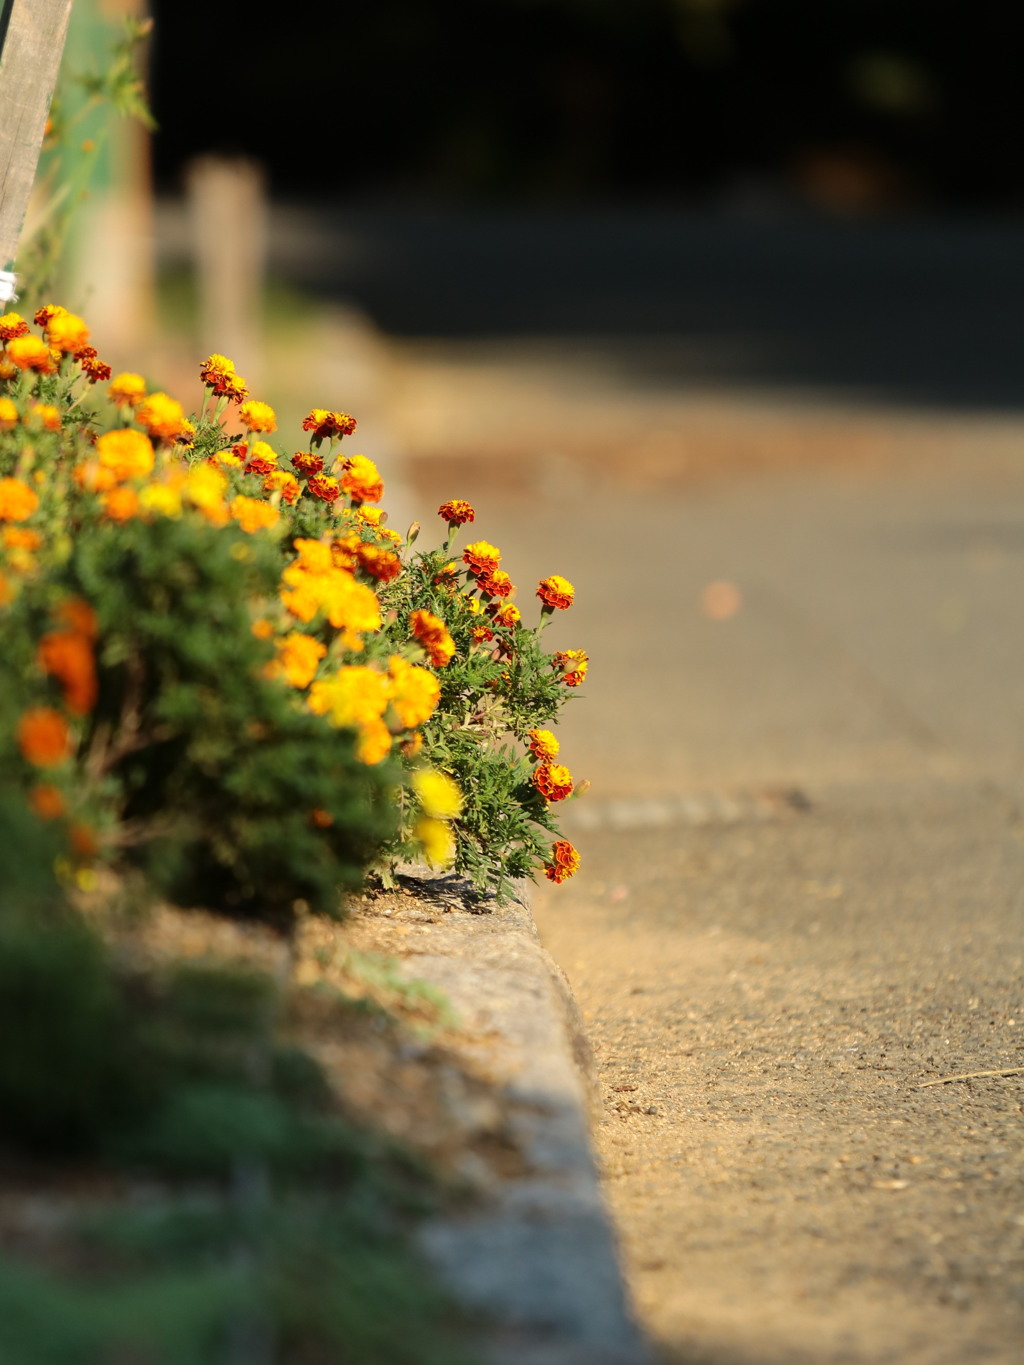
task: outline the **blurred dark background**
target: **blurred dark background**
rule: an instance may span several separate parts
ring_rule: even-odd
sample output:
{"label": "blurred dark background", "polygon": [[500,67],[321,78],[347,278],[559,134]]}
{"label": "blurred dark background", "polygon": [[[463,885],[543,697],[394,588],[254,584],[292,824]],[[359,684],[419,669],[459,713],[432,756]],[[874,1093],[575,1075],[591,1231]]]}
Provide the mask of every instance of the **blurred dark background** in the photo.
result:
{"label": "blurred dark background", "polygon": [[1024,7],[1015,0],[652,0],[376,0],[373,4],[316,0],[272,13],[265,25],[231,7],[154,0],[153,97],[162,132],[155,146],[158,183],[172,190],[188,157],[203,151],[256,155],[268,165],[274,191],[291,195],[428,194],[477,200],[558,201],[637,197],[678,200],[786,197],[842,211],[927,207],[1016,209],[1024,205],[1020,137],[1024,96],[1019,70],[1024,43]]}

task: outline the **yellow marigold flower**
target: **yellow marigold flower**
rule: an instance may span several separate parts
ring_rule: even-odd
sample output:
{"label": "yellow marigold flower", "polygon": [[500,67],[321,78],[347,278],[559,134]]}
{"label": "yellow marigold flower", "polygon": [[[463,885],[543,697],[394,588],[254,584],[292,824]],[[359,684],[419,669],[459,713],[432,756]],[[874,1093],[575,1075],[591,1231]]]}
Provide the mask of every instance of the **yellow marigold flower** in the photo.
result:
{"label": "yellow marigold flower", "polygon": [[59,432],[61,428],[61,417],[59,411],[55,406],[47,404],[34,404],[30,410],[30,416],[41,424],[44,429],[53,432]]}
{"label": "yellow marigold flower", "polygon": [[544,729],[533,729],[528,732],[530,741],[529,748],[532,755],[537,759],[545,762],[549,762],[558,756],[560,749],[559,741],[551,731]]}
{"label": "yellow marigold flower", "polygon": [[96,449],[100,467],[109,472],[117,482],[144,477],[151,473],[154,466],[154,451],[151,441],[145,434],[129,428],[120,428],[103,434],[97,438]]}
{"label": "yellow marigold flower", "polygon": [[475,521],[475,510],[469,502],[461,499],[451,499],[442,504],[438,510],[438,515],[450,525],[459,526]]}
{"label": "yellow marigold flower", "polygon": [[551,861],[544,865],[545,876],[552,882],[560,883],[571,877],[577,872],[580,865],[580,855],[570,842],[563,840],[559,840],[552,843],[551,854]]}
{"label": "yellow marigold flower", "polygon": [[376,527],[380,527],[387,514],[383,509],[364,505],[360,505],[356,510],[356,514],[359,521]]}
{"label": "yellow marigold flower", "polygon": [[0,352],[0,380],[9,380],[15,377],[17,373],[17,367],[8,359],[6,355]]}
{"label": "yellow marigold flower", "polygon": [[443,620],[426,610],[417,610],[410,613],[409,622],[413,635],[421,644],[435,667],[447,666],[455,652],[455,646],[451,636]]}
{"label": "yellow marigold flower", "polygon": [[359,737],[357,744],[356,753],[360,761],[369,766],[376,764],[388,756],[392,747],[392,734],[383,720],[369,721],[360,726],[358,731]]}
{"label": "yellow marigold flower", "polygon": [[0,342],[6,342],[18,337],[27,335],[30,329],[25,319],[15,312],[9,312],[0,316]]}
{"label": "yellow marigold flower", "polygon": [[215,453],[213,457],[216,464],[226,468],[242,468],[243,460],[237,455],[233,449],[225,449]]}
{"label": "yellow marigold flower", "polygon": [[368,665],[349,665],[330,678],[318,680],[311,685],[309,695],[309,708],[316,714],[326,715],[332,724],[341,727],[357,727],[368,722],[380,720],[388,706],[391,688],[388,677]]}
{"label": "yellow marigold flower", "polygon": [[[250,467],[252,467],[252,462],[257,461],[265,462],[269,465],[276,465],[279,458],[278,452],[265,441],[255,441],[250,452]],[[255,472],[267,474],[271,471],[261,469]]]}
{"label": "yellow marigold flower", "polygon": [[225,475],[210,464],[203,463],[192,466],[185,480],[184,491],[187,498],[207,519],[216,525],[225,525],[230,518],[230,514],[224,500],[227,483]]}
{"label": "yellow marigold flower", "polygon": [[308,573],[317,574],[326,574],[335,566],[330,545],[324,542],[303,537],[295,538],[294,545],[298,558],[298,565]]}
{"label": "yellow marigold flower", "polygon": [[104,513],[109,519],[119,522],[125,522],[137,516],[139,511],[139,499],[135,490],[128,486],[118,486],[103,494],[100,500]]}
{"label": "yellow marigold flower", "polygon": [[437,770],[421,769],[413,773],[411,783],[425,814],[435,819],[453,819],[461,813],[463,802],[462,794],[456,782],[448,775]]}
{"label": "yellow marigold flower", "polygon": [[200,365],[200,377],[204,385],[209,385],[212,379],[235,373],[235,364],[227,357],[218,353],[213,353]]}
{"label": "yellow marigold flower", "polygon": [[279,592],[279,599],[284,607],[299,620],[305,623],[310,622],[320,609],[320,597],[314,586],[314,580],[308,576],[304,576]]}
{"label": "yellow marigold flower", "polygon": [[360,503],[380,501],[384,494],[384,485],[376,465],[365,456],[355,455],[346,462],[341,478],[341,489],[354,501]]}
{"label": "yellow marigold flower", "polygon": [[454,861],[456,849],[455,839],[448,825],[441,821],[428,817],[424,817],[417,821],[414,827],[414,836],[422,847],[424,858],[431,867],[442,869],[451,865]]}
{"label": "yellow marigold flower", "polygon": [[573,783],[570,771],[566,766],[559,764],[542,763],[534,770],[532,780],[537,789],[548,802],[556,802],[564,799],[572,793]]}
{"label": "yellow marigold flower", "polygon": [[134,407],[146,397],[146,384],[144,379],[141,375],[131,372],[124,372],[114,377],[110,382],[108,389],[108,394],[111,400],[118,406]]}
{"label": "yellow marigold flower", "polygon": [[380,604],[374,592],[366,585],[358,582],[348,573],[342,570],[333,570],[328,574],[323,576],[316,582],[321,601],[329,622],[335,629],[361,633],[378,630],[381,625]]}
{"label": "yellow marigold flower", "polygon": [[276,413],[268,404],[254,400],[249,400],[241,405],[239,412],[239,418],[248,430],[270,433],[277,429]]}
{"label": "yellow marigold flower", "polygon": [[320,660],[326,655],[326,646],[312,636],[297,632],[292,632],[276,642],[278,657],[267,667],[269,676],[283,676],[290,685],[299,689],[306,688],[314,679]]}
{"label": "yellow marigold flower", "polygon": [[282,501],[289,505],[296,502],[301,492],[301,485],[294,475],[287,471],[275,468],[266,478],[263,484],[263,491],[271,496],[275,493],[279,493]]}
{"label": "yellow marigold flower", "polygon": [[400,533],[386,526],[378,526],[377,531],[378,535],[396,545],[401,545],[403,541]]}
{"label": "yellow marigold flower", "polygon": [[260,529],[270,528],[276,525],[280,517],[278,509],[261,500],[240,495],[235,497],[230,506],[231,515],[247,533],[251,534]]}
{"label": "yellow marigold flower", "polygon": [[50,346],[64,353],[73,353],[88,345],[91,332],[83,319],[69,312],[63,312],[50,317],[45,326],[46,337]]}
{"label": "yellow marigold flower", "polygon": [[135,411],[135,416],[140,425],[145,427],[151,437],[172,442],[182,433],[186,423],[185,414],[181,404],[163,392],[158,392],[150,395],[139,403]]}
{"label": "yellow marigold flower", "polygon": [[501,558],[501,552],[497,548],[485,541],[471,543],[465,548],[462,556],[463,560],[475,574],[490,573],[497,569]]}
{"label": "yellow marigold flower", "polygon": [[0,520],[19,522],[27,519],[35,512],[39,505],[39,496],[23,481],[15,477],[0,478]]}
{"label": "yellow marigold flower", "polygon": [[7,345],[6,356],[18,369],[34,371],[41,374],[50,374],[56,371],[57,365],[50,347],[42,340],[31,335],[14,337]]}
{"label": "yellow marigold flower", "polygon": [[536,595],[540,598],[546,609],[566,609],[571,606],[573,602],[575,589],[569,581],[557,574],[544,579],[539,583]]}
{"label": "yellow marigold flower", "polygon": [[30,763],[38,767],[56,766],[69,756],[71,749],[71,738],[67,721],[58,711],[48,707],[35,707],[22,714],[17,727],[16,738],[23,757]]}
{"label": "yellow marigold flower", "polygon": [[145,513],[172,519],[180,517],[182,510],[182,501],[180,488],[164,482],[147,484],[139,493],[140,509]]}
{"label": "yellow marigold flower", "polygon": [[19,419],[19,413],[16,405],[9,398],[0,398],[0,431],[10,430],[17,426]]}
{"label": "yellow marigold flower", "polygon": [[440,685],[436,676],[425,669],[409,663],[399,656],[391,656],[388,667],[391,680],[391,705],[403,729],[416,729],[434,713],[440,698]]}
{"label": "yellow marigold flower", "polygon": [[180,448],[191,450],[194,446],[197,430],[194,424],[187,419],[182,422],[180,430],[176,438],[176,445]]}

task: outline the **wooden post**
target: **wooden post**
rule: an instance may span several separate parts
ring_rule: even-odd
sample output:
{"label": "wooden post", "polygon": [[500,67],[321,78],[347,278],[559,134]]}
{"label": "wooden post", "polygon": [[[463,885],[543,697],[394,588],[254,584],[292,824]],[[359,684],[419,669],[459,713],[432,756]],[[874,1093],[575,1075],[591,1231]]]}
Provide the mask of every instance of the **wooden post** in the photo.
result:
{"label": "wooden post", "polygon": [[[13,263],[35,175],[46,122],[60,66],[72,0],[13,0],[0,63],[0,271],[7,271]],[[0,306],[4,303],[5,281],[0,277]]]}

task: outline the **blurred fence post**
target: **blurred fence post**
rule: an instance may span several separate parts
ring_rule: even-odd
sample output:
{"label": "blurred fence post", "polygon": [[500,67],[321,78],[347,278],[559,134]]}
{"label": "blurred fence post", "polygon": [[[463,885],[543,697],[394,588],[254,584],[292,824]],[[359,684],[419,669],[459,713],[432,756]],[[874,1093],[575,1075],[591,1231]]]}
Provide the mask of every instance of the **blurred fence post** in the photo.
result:
{"label": "blurred fence post", "polygon": [[0,270],[7,271],[15,257],[36,170],[46,122],[62,56],[72,0],[9,0],[1,7],[7,30],[0,34],[3,44],[0,60]]}
{"label": "blurred fence post", "polygon": [[200,339],[205,352],[219,352],[231,358],[252,389],[260,384],[262,368],[262,312],[267,242],[267,213],[264,176],[260,167],[249,161],[203,157],[191,163],[186,178],[198,284]]}

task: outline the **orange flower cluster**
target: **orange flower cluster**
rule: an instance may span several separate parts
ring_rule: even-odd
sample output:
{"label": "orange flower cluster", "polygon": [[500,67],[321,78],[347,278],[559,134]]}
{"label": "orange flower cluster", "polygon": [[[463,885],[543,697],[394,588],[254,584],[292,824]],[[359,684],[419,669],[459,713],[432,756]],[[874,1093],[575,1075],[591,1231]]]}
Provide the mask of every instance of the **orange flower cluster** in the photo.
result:
{"label": "orange flower cluster", "polygon": [[114,377],[111,381],[107,391],[110,399],[119,407],[135,407],[146,397],[146,386],[144,378],[140,375],[130,372],[124,372]]}
{"label": "orange flower cluster", "polygon": [[242,377],[236,374],[233,362],[224,356],[214,352],[200,366],[200,377],[204,385],[218,397],[225,397],[236,403],[242,403],[249,393]]}
{"label": "orange flower cluster", "polygon": [[459,499],[452,499],[442,504],[438,509],[438,515],[451,526],[459,526],[475,521],[475,511],[469,502]]}
{"label": "orange flower cluster", "polygon": [[18,522],[26,520],[35,512],[39,505],[39,496],[22,480],[14,477],[0,478],[0,521],[11,521]]}
{"label": "orange flower cluster", "polygon": [[580,855],[570,842],[563,840],[557,840],[551,846],[551,861],[544,865],[545,876],[552,882],[559,884],[572,877],[578,871],[580,864]]}
{"label": "orange flower cluster", "polygon": [[503,598],[509,597],[515,590],[510,575],[500,569],[495,569],[494,571],[481,574],[477,577],[477,587],[482,595]]}
{"label": "orange flower cluster", "polygon": [[325,439],[332,440],[353,434],[357,425],[356,419],[347,413],[314,408],[303,421],[301,429],[311,432],[311,441],[318,444]]}
{"label": "orange flower cluster", "polygon": [[554,575],[544,579],[539,583],[536,595],[541,599],[545,609],[567,609],[572,605],[575,591],[573,585],[566,579],[558,575]]}
{"label": "orange flower cluster", "polygon": [[573,781],[569,770],[565,765],[543,762],[533,772],[533,783],[548,802],[555,802],[565,799],[573,792]]}
{"label": "orange flower cluster", "polygon": [[135,409],[135,417],[141,426],[145,427],[151,438],[174,442],[183,432],[188,425],[182,405],[164,393],[160,392],[150,395],[142,400]]}
{"label": "orange flower cluster", "polygon": [[434,667],[444,667],[449,663],[455,652],[455,645],[443,620],[426,610],[414,610],[410,615],[409,622],[413,635],[422,645]]}
{"label": "orange flower cluster", "polygon": [[63,688],[64,705],[71,714],[80,716],[88,714],[94,707],[97,696],[97,682],[92,639],[74,629],[48,632],[42,636],[37,649],[37,661],[44,672],[56,678]]}
{"label": "orange flower cluster", "polygon": [[375,464],[365,456],[357,455],[350,458],[345,462],[341,479],[341,488],[354,503],[379,502],[384,495],[384,485]]}

